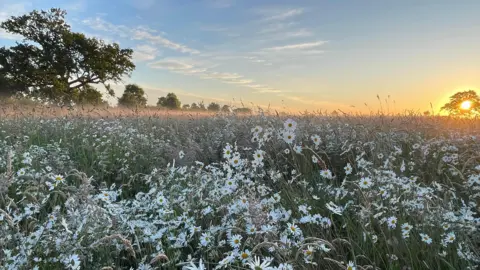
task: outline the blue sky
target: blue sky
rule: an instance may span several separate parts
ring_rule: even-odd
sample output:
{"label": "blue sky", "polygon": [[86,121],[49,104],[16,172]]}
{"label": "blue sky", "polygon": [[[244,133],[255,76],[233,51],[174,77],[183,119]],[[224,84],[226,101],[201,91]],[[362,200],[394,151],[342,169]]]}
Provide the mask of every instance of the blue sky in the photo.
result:
{"label": "blue sky", "polygon": [[[373,109],[378,108],[377,94],[383,99],[389,99],[390,110],[414,109],[422,111],[430,108],[430,101],[436,109],[455,91],[480,88],[480,15],[480,1],[407,0],[393,1],[251,0],[76,0],[70,1],[50,0],[22,1],[0,0],[0,20],[35,9],[58,7],[66,9],[69,13],[67,18],[73,29],[135,50],[134,59],[137,67],[132,76],[125,79],[125,83],[136,83],[144,87],[152,104],[161,96],[169,92],[176,92],[184,103],[203,100],[207,103],[212,101],[239,106],[240,102],[294,111],[305,110],[325,110],[366,111],[365,102]],[[0,45],[11,45],[15,37],[0,31]],[[118,85],[114,88],[121,94],[123,85]]]}

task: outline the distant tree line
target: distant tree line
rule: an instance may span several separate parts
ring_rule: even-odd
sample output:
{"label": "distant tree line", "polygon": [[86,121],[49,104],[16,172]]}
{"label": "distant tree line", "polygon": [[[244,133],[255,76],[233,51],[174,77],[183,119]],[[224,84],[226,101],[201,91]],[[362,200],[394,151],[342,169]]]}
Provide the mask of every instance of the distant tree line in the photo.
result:
{"label": "distant tree line", "polygon": [[[167,95],[159,98],[156,104],[156,107],[171,110],[197,111],[220,112],[250,113],[253,111],[249,108],[233,108],[228,105],[221,105],[215,102],[212,102],[206,106],[203,102],[182,105],[180,100],[175,93],[168,93]],[[123,95],[118,99],[118,105],[124,107],[147,107],[147,100],[145,96],[145,91],[139,86],[135,84],[126,85]]]}

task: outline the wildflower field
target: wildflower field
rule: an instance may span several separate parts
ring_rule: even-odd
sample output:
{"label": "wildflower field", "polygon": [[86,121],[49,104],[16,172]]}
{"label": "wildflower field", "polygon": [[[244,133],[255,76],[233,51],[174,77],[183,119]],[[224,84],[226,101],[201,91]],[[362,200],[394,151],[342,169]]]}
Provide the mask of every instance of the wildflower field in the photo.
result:
{"label": "wildflower field", "polygon": [[220,115],[205,117],[155,117],[142,115],[103,117],[68,115],[57,117],[5,117],[0,120],[0,265],[5,269],[346,269],[476,269],[480,262],[480,121],[432,116],[337,116],[301,115],[285,117],[260,114],[250,116]]}

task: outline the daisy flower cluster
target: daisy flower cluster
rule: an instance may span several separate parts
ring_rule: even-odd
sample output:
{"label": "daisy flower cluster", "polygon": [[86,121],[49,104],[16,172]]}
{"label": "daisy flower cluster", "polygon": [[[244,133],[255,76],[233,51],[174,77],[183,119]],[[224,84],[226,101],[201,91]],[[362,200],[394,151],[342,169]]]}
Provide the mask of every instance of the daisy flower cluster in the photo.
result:
{"label": "daisy flower cluster", "polygon": [[6,269],[267,269],[475,269],[480,263],[480,218],[479,214],[480,186],[480,132],[469,129],[434,130],[421,126],[408,132],[401,128],[403,119],[396,125],[394,119],[380,129],[377,121],[352,117],[303,116],[283,119],[262,115],[243,117],[227,115],[191,120],[136,117],[96,118],[76,117],[0,119],[0,265]]}

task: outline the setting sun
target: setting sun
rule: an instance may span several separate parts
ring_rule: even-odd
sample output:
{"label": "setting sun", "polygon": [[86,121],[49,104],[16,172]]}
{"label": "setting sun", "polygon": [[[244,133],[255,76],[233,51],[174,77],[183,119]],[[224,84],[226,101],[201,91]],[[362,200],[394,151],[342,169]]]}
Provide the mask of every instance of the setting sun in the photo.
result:
{"label": "setting sun", "polygon": [[472,102],[468,100],[463,102],[462,101],[461,107],[460,105],[461,109],[465,110],[469,110],[471,108],[472,104]]}

